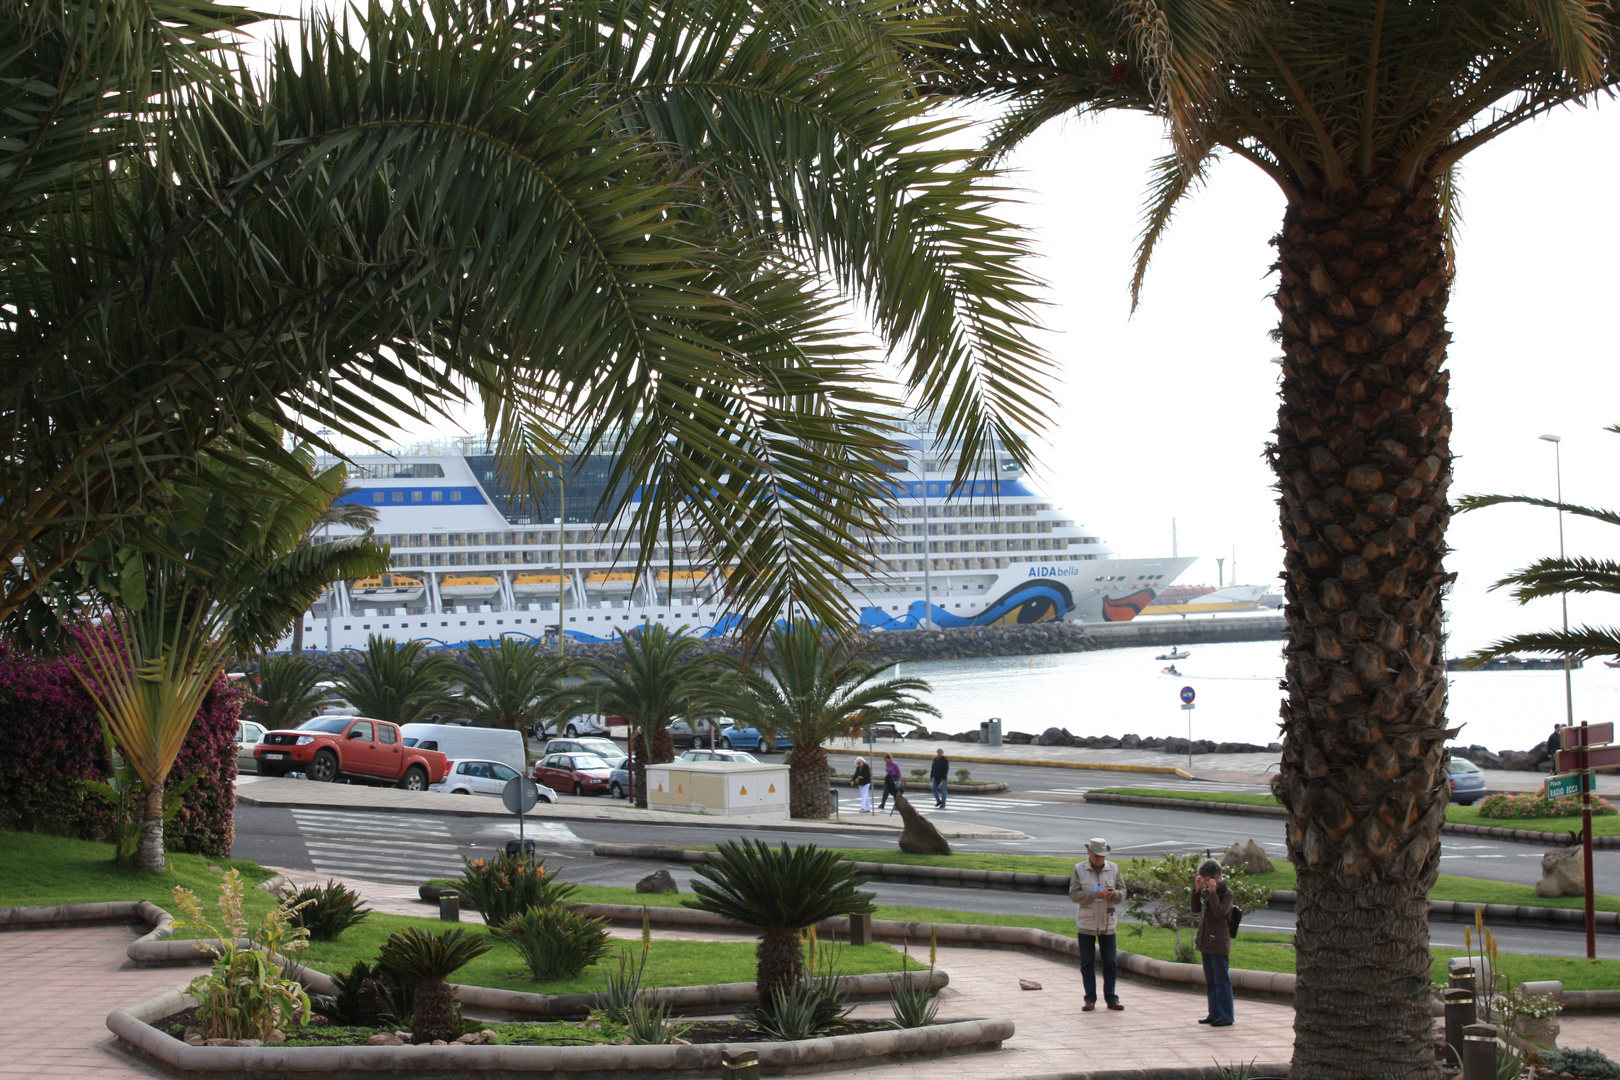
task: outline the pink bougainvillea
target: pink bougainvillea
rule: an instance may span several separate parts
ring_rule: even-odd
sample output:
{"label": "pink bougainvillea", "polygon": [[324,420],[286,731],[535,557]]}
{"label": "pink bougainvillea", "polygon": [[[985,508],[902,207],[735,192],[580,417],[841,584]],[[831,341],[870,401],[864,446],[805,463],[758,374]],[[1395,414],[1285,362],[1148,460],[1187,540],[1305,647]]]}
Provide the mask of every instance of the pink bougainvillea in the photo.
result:
{"label": "pink bougainvillea", "polygon": [[[0,643],[0,744],[7,748],[0,756],[0,827],[101,839],[109,837],[113,818],[111,806],[84,790],[84,779],[105,779],[111,770],[95,708],[65,660],[43,660]],[[207,697],[170,773],[177,780],[202,770],[204,776],[185,796],[182,809],[166,830],[166,846],[171,850],[225,857],[232,844],[237,723],[247,693],[221,675]]]}

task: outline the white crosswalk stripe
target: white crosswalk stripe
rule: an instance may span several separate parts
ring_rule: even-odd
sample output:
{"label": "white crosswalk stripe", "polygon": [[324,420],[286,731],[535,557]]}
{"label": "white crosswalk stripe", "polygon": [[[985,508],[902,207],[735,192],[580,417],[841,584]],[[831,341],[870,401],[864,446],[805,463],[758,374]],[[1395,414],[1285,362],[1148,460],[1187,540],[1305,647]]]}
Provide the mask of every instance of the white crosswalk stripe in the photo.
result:
{"label": "white crosswalk stripe", "polygon": [[953,796],[948,796],[947,805],[942,811],[931,807],[923,807],[925,813],[952,813],[960,811],[976,811],[985,812],[1006,811],[1047,805],[1039,801],[992,796]]}
{"label": "white crosswalk stripe", "polygon": [[[452,838],[451,820],[431,815],[296,809],[292,813],[315,871],[319,873],[375,880],[419,883],[427,878],[459,876],[463,868],[463,856],[475,858],[488,855],[519,835],[518,822],[499,818],[454,819],[461,840]],[[523,838],[534,841],[541,852],[590,846],[563,823],[527,820],[523,823]]]}

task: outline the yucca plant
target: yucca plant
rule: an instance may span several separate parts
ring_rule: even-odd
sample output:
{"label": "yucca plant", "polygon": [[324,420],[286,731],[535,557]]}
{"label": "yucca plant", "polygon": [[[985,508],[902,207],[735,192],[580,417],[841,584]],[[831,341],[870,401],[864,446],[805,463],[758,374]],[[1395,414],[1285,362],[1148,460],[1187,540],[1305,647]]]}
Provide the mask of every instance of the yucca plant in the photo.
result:
{"label": "yucca plant", "polygon": [[463,897],[470,900],[490,927],[501,926],[515,916],[534,909],[556,906],[564,902],[574,893],[576,886],[558,881],[556,871],[547,871],[543,863],[524,855],[512,856],[502,852],[489,859],[464,859],[464,869],[459,889]]}
{"label": "yucca plant", "polygon": [[382,965],[394,971],[416,977],[419,981],[415,992],[410,1026],[413,1044],[454,1039],[457,1023],[454,992],[447,981],[449,975],[490,950],[484,936],[455,928],[431,934],[416,927],[409,927],[391,934],[379,952]]}
{"label": "yucca plant", "polygon": [[785,842],[775,849],[761,840],[723,841],[705,863],[696,867],[692,888],[697,898],[684,901],[685,906],[710,911],[762,932],[757,951],[756,985],[760,1002],[767,1002],[773,994],[797,985],[804,978],[805,966],[799,933],[821,920],[841,915],[870,913],[874,894],[858,891],[868,879],[853,872],[836,853],[808,845],[790,848]]}
{"label": "yucca plant", "polygon": [[940,1004],[938,995],[931,985],[937,949],[931,946],[928,978],[914,982],[909,975],[909,945],[903,952],[905,967],[900,974],[889,976],[894,1026],[902,1029],[930,1026],[934,1023]]}
{"label": "yucca plant", "polygon": [[511,943],[520,951],[532,977],[537,980],[552,980],[573,978],[603,957],[611,946],[605,922],[576,909],[559,904],[529,909],[513,916],[492,931],[498,939]]}
{"label": "yucca plant", "polygon": [[364,920],[370,913],[370,909],[362,908],[360,894],[330,879],[324,886],[311,885],[293,894],[288,900],[293,924],[305,929],[311,941],[333,941],[344,931]]}

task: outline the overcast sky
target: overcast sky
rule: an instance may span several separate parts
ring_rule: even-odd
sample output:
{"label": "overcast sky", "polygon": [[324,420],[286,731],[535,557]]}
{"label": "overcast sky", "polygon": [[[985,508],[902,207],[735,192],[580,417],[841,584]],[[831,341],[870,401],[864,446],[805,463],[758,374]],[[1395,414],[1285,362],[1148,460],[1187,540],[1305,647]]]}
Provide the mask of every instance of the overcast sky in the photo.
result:
{"label": "overcast sky", "polygon": [[[1225,580],[1251,584],[1274,582],[1282,564],[1274,494],[1262,451],[1275,421],[1278,349],[1268,336],[1276,321],[1269,240],[1282,222],[1282,195],[1257,169],[1237,160],[1217,165],[1206,188],[1185,202],[1153,263],[1139,311],[1129,312],[1128,282],[1148,166],[1164,149],[1158,122],[1134,115],[1052,124],[1009,162],[1021,201],[1006,212],[1029,230],[1036,256],[1031,267],[1048,285],[1044,340],[1059,372],[1038,481],[1044,492],[1123,556],[1169,555],[1175,519],[1179,553],[1206,556],[1181,582],[1216,584],[1216,557],[1226,558]],[[1614,484],[1602,479],[1620,460],[1620,436],[1601,430],[1620,421],[1620,374],[1614,361],[1614,252],[1620,249],[1620,225],[1611,192],[1620,158],[1620,108],[1563,110],[1504,137],[1464,160],[1458,273],[1449,309],[1455,495],[1480,491],[1553,495],[1554,450],[1539,434],[1562,434],[1564,489],[1569,501],[1612,506]],[[1504,634],[1554,625],[1560,617],[1556,600],[1520,608],[1489,584],[1513,568],[1557,549],[1554,512],[1502,507],[1461,517],[1451,526],[1448,568],[1460,574],[1451,599],[1452,652],[1474,648]],[[1565,519],[1568,551],[1602,556],[1616,549],[1620,529]],[[1620,604],[1578,597],[1571,605],[1571,621],[1620,622]],[[266,6],[294,14],[300,5],[273,0]]]}

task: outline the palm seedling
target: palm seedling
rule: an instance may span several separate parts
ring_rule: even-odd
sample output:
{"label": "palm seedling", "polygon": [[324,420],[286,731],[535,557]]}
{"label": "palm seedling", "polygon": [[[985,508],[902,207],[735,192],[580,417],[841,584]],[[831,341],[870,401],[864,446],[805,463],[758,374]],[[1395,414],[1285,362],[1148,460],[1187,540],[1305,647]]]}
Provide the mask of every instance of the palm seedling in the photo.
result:
{"label": "palm seedling", "polygon": [[492,948],[481,934],[469,934],[458,927],[433,934],[412,926],[391,935],[380,950],[381,966],[419,979],[414,998],[411,1027],[413,1044],[454,1039],[456,1027],[455,995],[447,980],[449,975]]}
{"label": "palm seedling", "polygon": [[784,843],[775,848],[759,840],[721,843],[705,865],[697,866],[692,886],[697,899],[685,901],[686,906],[717,913],[735,922],[757,928],[762,934],[757,950],[756,986],[761,1004],[769,1002],[772,996],[792,989],[804,980],[804,958],[799,935],[804,929],[833,916],[870,913],[874,894],[858,891],[868,879],[855,873],[835,853],[809,845],[791,848]]}
{"label": "palm seedling", "polygon": [[314,885],[308,886],[289,897],[287,901],[291,923],[306,930],[311,941],[333,941],[346,930],[364,920],[370,913],[370,909],[362,908],[360,894],[330,879],[324,886]]}

